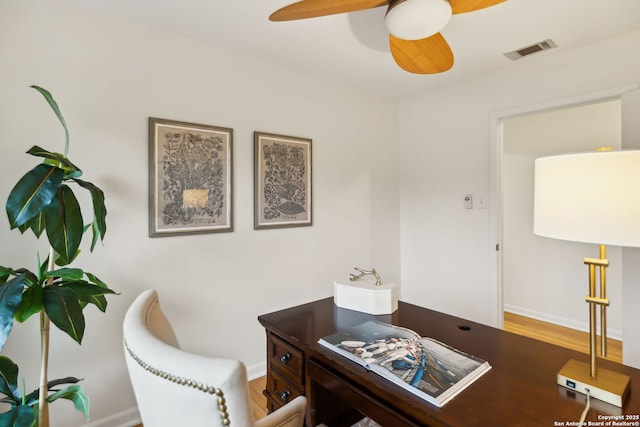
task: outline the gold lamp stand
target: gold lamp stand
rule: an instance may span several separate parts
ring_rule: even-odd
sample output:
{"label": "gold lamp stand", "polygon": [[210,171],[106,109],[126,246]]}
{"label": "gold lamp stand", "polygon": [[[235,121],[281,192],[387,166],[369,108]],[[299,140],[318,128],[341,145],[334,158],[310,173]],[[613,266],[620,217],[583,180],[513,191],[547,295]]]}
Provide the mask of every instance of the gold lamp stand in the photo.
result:
{"label": "gold lamp stand", "polygon": [[[585,258],[583,263],[589,266],[589,293],[586,297],[586,301],[589,305],[590,345],[590,364],[585,363],[570,359],[557,374],[557,381],[560,385],[622,408],[625,397],[629,391],[630,378],[623,374],[597,367],[597,306],[600,306],[600,313],[601,353],[602,357],[606,357],[606,307],[610,304],[606,296],[606,269],[609,263],[606,257],[606,250],[604,245],[600,245],[600,258]],[[597,295],[596,286],[596,267],[599,267],[600,275],[600,296]]]}

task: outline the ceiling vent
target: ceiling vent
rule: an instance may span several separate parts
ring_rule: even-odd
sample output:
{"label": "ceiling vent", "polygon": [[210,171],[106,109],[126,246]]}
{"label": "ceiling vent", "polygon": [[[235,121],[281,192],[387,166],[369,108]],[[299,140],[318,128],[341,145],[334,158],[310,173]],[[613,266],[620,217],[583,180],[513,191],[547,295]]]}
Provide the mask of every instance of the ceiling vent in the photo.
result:
{"label": "ceiling vent", "polygon": [[509,52],[503,54],[511,60],[516,60],[526,56],[530,55],[546,50],[552,49],[558,47],[551,39],[547,39],[538,43]]}

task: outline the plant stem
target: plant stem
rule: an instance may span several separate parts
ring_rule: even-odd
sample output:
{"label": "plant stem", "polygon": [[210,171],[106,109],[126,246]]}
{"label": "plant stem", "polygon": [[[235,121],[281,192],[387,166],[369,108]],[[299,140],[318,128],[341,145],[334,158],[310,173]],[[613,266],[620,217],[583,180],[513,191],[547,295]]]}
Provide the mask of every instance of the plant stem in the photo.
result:
{"label": "plant stem", "polygon": [[[48,368],[49,352],[50,330],[50,320],[43,308],[40,314],[41,348],[41,369],[39,395],[39,427],[49,427],[49,411],[47,398],[48,396]],[[55,269],[55,250],[50,246],[48,265],[47,270],[51,271]],[[48,281],[47,286],[52,285],[53,279],[51,276]]]}
{"label": "plant stem", "polygon": [[41,340],[41,370],[39,394],[39,427],[49,427],[49,415],[47,398],[48,392],[47,388],[48,380],[48,374],[47,376],[48,366],[49,340],[49,330],[50,320],[44,311],[40,311]]}

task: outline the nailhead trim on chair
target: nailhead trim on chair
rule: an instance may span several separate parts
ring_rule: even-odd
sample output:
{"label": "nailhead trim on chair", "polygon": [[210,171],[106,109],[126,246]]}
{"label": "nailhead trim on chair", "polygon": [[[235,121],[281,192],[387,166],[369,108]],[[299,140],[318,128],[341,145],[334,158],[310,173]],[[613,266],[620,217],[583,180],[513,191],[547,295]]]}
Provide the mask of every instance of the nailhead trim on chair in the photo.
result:
{"label": "nailhead trim on chair", "polygon": [[217,396],[218,409],[219,409],[223,426],[230,426],[230,420],[223,391],[221,389],[192,380],[179,377],[155,368],[151,366],[139,358],[128,346],[126,340],[123,340],[125,348],[131,357],[145,370],[155,375],[172,382],[189,387],[197,389],[203,392]]}

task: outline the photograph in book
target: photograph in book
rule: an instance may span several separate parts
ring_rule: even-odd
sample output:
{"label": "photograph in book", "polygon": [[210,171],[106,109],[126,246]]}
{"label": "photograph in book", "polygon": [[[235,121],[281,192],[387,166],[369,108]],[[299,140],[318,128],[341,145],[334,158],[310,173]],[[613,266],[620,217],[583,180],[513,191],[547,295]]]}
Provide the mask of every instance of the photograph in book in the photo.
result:
{"label": "photograph in book", "polygon": [[343,330],[319,340],[320,344],[360,364],[437,406],[442,406],[479,377],[491,368],[487,361],[463,352],[431,338],[423,337],[408,329],[375,321],[369,321],[362,324]]}

